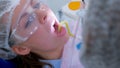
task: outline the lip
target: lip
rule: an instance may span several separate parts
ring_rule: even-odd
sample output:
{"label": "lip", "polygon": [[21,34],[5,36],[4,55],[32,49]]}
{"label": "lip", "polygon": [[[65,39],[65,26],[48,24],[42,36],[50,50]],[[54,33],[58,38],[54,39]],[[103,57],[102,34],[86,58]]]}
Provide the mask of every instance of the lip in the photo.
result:
{"label": "lip", "polygon": [[57,33],[57,36],[61,36],[60,37],[65,35],[66,33],[66,31],[65,27],[62,26],[60,32]]}
{"label": "lip", "polygon": [[55,19],[51,19],[50,17],[49,22],[50,22],[52,23],[48,26],[48,30],[50,25],[50,32],[51,32],[58,36],[59,37],[60,37],[64,36],[67,32],[66,33],[66,28],[63,26],[61,26],[61,30],[59,32],[58,30],[58,26],[60,26],[59,22]]}
{"label": "lip", "polygon": [[65,27],[61,26],[61,29],[62,30],[58,31],[58,26],[60,26],[60,24],[56,22],[55,22],[53,26],[54,27],[54,31],[56,34],[56,35],[60,37],[65,35],[66,34],[66,30]]}

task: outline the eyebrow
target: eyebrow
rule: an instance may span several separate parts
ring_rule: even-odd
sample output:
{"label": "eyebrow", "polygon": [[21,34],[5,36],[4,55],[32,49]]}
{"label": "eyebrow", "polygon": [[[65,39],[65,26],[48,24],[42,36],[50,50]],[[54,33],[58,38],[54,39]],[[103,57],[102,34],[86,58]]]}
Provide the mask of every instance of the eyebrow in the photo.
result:
{"label": "eyebrow", "polygon": [[[26,12],[22,14],[20,18],[21,21],[21,18],[25,17],[28,13]],[[31,6],[33,1],[33,0],[31,0],[30,3]]]}
{"label": "eyebrow", "polygon": [[[19,23],[21,19],[28,15],[28,13],[26,12],[22,14],[19,21]],[[33,0],[31,0],[30,3],[31,6],[33,1]]]}
{"label": "eyebrow", "polygon": [[22,17],[23,18],[29,14],[26,12],[25,13],[24,12],[20,18],[20,21]]}
{"label": "eyebrow", "polygon": [[[28,13],[26,12],[23,14],[22,15],[20,18],[19,22],[24,18],[26,18],[24,17],[28,15]],[[26,25],[25,28],[27,28]]]}
{"label": "eyebrow", "polygon": [[29,14],[26,12],[25,13],[24,12],[20,18],[19,22],[22,21],[20,20]]}

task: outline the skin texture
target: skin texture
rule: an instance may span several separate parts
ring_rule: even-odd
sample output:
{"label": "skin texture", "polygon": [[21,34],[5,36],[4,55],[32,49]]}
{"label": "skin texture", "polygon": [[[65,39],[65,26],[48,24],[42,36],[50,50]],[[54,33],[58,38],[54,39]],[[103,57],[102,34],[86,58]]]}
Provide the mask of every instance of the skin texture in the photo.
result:
{"label": "skin texture", "polygon": [[[56,23],[58,26],[59,24],[59,23],[54,14],[51,10],[50,8],[45,5],[40,5],[42,6],[38,9],[34,11],[36,15],[37,20],[36,18],[35,22],[38,22],[38,28],[35,33],[34,33],[30,36],[28,40],[18,45],[13,46],[12,48],[14,52],[20,55],[26,55],[30,53],[31,52],[32,52],[40,56],[41,56],[46,59],[57,59],[61,57],[63,48],[67,41],[68,41],[69,37],[69,36],[65,28],[66,27],[62,27],[62,30],[60,32],[56,32],[56,30],[53,26],[52,24],[54,24],[51,22],[55,21],[53,22]],[[25,6],[26,0],[21,0],[20,5],[19,5],[15,8],[14,13],[12,20],[11,31],[13,30],[16,22],[17,22],[18,16],[19,16],[21,11],[22,11],[24,4]],[[35,3],[36,2],[33,2],[29,4],[27,8],[23,12],[23,13],[27,11],[28,7],[32,7]],[[22,19],[24,20],[24,16]],[[25,30],[22,31],[25,32]]]}

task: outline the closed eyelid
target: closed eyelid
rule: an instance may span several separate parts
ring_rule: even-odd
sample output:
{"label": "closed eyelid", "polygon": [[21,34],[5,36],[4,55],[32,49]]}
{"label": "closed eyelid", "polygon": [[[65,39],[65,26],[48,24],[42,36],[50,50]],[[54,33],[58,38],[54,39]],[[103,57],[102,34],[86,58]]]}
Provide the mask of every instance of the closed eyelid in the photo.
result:
{"label": "closed eyelid", "polygon": [[[20,18],[19,22],[20,21],[24,19],[25,17],[26,19],[25,28],[27,28],[32,21],[33,20],[29,18],[34,18],[31,14],[32,14],[32,11],[33,13],[35,8],[39,8],[40,6],[40,2],[34,3],[33,4],[33,0],[31,0],[31,2],[27,8],[27,11],[24,12]],[[28,18],[26,18],[27,16]],[[31,21],[30,22],[30,20],[31,20]]]}
{"label": "closed eyelid", "polygon": [[26,11],[21,17],[21,19],[28,15],[28,13]]}
{"label": "closed eyelid", "polygon": [[[19,21],[20,24],[22,20],[26,20],[25,26],[25,28],[27,28],[28,24],[27,23],[28,23],[29,13],[25,12],[21,17]],[[27,24],[27,26],[26,25]]]}
{"label": "closed eyelid", "polygon": [[34,21],[36,17],[35,14],[33,14],[29,15],[29,17],[27,19],[27,20],[25,24],[25,28],[26,28],[31,25],[33,21]]}
{"label": "closed eyelid", "polygon": [[29,19],[31,18],[28,18],[28,19],[25,25],[25,29],[26,28],[33,22],[30,20]]}
{"label": "closed eyelid", "polygon": [[33,9],[29,6],[28,6],[26,11],[21,15],[20,20],[23,18],[24,18],[29,15],[29,14],[33,12]]}
{"label": "closed eyelid", "polygon": [[21,20],[25,18],[27,18],[25,17],[29,14],[27,13],[25,13],[20,17],[19,22],[19,24]]}

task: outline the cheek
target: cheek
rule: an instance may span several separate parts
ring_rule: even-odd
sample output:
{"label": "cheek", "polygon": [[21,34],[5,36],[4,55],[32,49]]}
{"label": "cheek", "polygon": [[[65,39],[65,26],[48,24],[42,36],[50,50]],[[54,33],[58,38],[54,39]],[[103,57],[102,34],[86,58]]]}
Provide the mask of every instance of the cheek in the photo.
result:
{"label": "cheek", "polygon": [[[47,41],[49,40],[49,35],[51,34],[47,34],[49,33],[45,30],[47,29],[45,29],[41,26],[29,39],[29,43],[37,45],[44,45],[46,42]],[[51,37],[50,36],[50,38],[51,38]]]}
{"label": "cheek", "polygon": [[55,41],[54,41],[49,38],[44,37],[42,36],[38,36],[42,38],[35,37],[37,38],[34,37],[35,39],[31,41],[28,41],[31,43],[29,43],[32,50],[44,51],[48,51],[52,50],[56,48],[57,47],[53,45],[55,45]]}
{"label": "cheek", "polygon": [[69,35],[67,34],[63,37],[57,37],[48,33],[46,30],[46,29],[41,28],[35,32],[32,36],[33,37],[29,37],[31,38],[27,41],[30,41],[28,42],[31,46],[31,48],[35,50],[36,48],[36,50],[40,50],[45,51],[52,50],[59,47],[63,47],[68,40],[69,39]]}
{"label": "cheek", "polygon": [[45,36],[47,35],[42,34],[44,35],[39,34],[41,35],[36,35],[35,33],[35,36],[31,37],[29,41],[28,39],[29,42],[28,43],[30,46],[32,50],[40,50],[38,51],[42,50],[41,51],[47,50],[51,47],[49,47],[49,42],[46,41],[48,41],[46,37]]}
{"label": "cheek", "polygon": [[47,33],[43,28],[39,28],[39,30],[38,30],[34,33],[30,39],[31,39],[31,41],[41,42],[44,41],[47,35]]}

